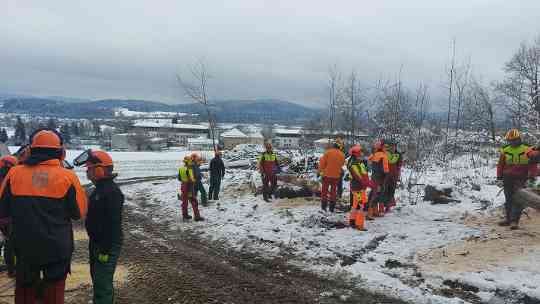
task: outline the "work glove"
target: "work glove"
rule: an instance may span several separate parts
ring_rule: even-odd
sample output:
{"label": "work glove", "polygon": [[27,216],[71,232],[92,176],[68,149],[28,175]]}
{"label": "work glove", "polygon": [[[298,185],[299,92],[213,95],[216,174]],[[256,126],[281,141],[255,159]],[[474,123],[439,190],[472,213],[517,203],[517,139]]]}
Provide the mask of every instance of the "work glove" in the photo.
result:
{"label": "work glove", "polygon": [[108,263],[109,259],[109,255],[107,254],[99,253],[98,256],[98,261],[103,264]]}

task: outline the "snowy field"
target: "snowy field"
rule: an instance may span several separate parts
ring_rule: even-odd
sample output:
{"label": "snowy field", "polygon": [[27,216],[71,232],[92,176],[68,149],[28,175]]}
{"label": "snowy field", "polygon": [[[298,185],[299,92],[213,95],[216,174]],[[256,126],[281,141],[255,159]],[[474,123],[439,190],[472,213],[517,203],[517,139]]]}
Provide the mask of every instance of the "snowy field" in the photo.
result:
{"label": "snowy field", "polygon": [[[125,188],[129,199],[144,194],[151,198],[155,207],[161,210],[158,221],[170,220],[177,227],[195,232],[211,240],[224,241],[236,250],[247,250],[271,257],[287,257],[291,263],[313,270],[323,275],[333,276],[357,282],[358,286],[382,293],[391,294],[414,303],[524,303],[529,299],[540,299],[540,267],[540,243],[528,241],[540,236],[538,232],[540,214],[530,210],[530,219],[524,218],[522,231],[514,232],[499,229],[495,224],[499,217],[498,208],[503,204],[503,195],[497,196],[499,190],[494,184],[494,163],[473,166],[467,158],[456,161],[445,173],[439,169],[428,170],[417,183],[454,187],[454,196],[461,202],[441,205],[436,205],[416,199],[416,191],[421,191],[423,186],[412,187],[411,192],[402,189],[398,191],[399,207],[390,214],[367,224],[368,232],[361,232],[345,226],[347,213],[333,215],[321,213],[317,199],[284,199],[266,203],[259,197],[255,197],[249,190],[250,170],[240,170],[229,173],[223,185],[225,190],[221,201],[202,208],[202,213],[208,220],[203,223],[193,223],[170,219],[180,215],[179,204],[176,198],[178,183],[173,181],[156,184],[143,184]],[[131,199],[128,204],[137,204]],[[402,176],[409,176],[407,170]]]}

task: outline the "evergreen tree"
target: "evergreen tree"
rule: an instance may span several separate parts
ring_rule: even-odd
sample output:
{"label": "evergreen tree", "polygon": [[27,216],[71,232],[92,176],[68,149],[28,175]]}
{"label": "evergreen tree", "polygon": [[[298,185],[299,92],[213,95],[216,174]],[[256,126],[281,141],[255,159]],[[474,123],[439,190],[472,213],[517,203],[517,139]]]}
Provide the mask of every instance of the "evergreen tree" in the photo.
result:
{"label": "evergreen tree", "polygon": [[65,143],[71,143],[71,134],[70,129],[68,124],[65,124],[60,127],[60,131],[62,135],[62,137]]}
{"label": "evergreen tree", "polygon": [[54,118],[50,118],[47,123],[47,128],[56,130],[58,128],[58,124],[56,120]]}
{"label": "evergreen tree", "polygon": [[8,136],[7,132],[5,128],[2,128],[0,131],[0,142],[5,143],[9,140]]}
{"label": "evergreen tree", "polygon": [[15,142],[17,145],[21,145],[26,142],[26,134],[25,125],[21,118],[18,115],[15,128],[15,132],[14,139],[15,137]]}

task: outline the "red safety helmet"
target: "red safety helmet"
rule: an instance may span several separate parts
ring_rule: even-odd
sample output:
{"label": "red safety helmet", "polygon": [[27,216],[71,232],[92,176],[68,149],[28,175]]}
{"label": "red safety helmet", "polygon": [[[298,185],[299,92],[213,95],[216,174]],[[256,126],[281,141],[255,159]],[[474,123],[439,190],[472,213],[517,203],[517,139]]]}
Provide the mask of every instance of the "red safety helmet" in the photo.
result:
{"label": "red safety helmet", "polygon": [[14,156],[9,155],[1,158],[0,159],[0,168],[9,167],[7,168],[17,165],[18,161],[18,159]]}
{"label": "red safety helmet", "polygon": [[360,145],[358,144],[350,148],[349,153],[351,155],[355,157],[360,157],[362,153],[362,149]]}

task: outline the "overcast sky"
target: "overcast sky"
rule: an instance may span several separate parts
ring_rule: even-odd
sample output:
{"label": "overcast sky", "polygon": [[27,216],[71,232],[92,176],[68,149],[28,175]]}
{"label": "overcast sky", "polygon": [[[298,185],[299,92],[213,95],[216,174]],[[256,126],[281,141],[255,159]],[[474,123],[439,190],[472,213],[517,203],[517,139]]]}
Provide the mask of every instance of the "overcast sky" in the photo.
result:
{"label": "overcast sky", "polygon": [[540,34],[540,0],[375,0],[326,1],[310,0],[229,0],[225,1],[205,0],[100,0],[84,1],[62,0],[1,0],[0,8],[0,92],[47,96],[56,95],[89,98],[133,98],[177,102],[187,101],[175,82],[175,74],[186,70],[188,65],[201,57],[207,63],[212,77],[210,84],[212,98],[276,98],[311,104],[326,102],[325,88],[329,66],[336,64],[344,72],[357,71],[366,86],[371,86],[378,78],[395,78],[403,64],[403,77],[410,85],[423,80],[435,92],[442,90],[445,68],[449,62],[452,38],[457,38],[458,57],[471,59],[475,73],[487,81],[501,78],[502,67],[523,40],[532,40]]}

